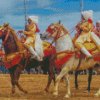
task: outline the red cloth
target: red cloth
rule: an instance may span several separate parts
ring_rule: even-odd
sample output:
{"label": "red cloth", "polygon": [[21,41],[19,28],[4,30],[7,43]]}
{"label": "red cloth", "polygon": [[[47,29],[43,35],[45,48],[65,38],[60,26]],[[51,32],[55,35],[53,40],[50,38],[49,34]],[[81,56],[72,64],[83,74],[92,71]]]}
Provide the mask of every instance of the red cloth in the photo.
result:
{"label": "red cloth", "polygon": [[[98,55],[93,57],[94,61],[100,61],[100,54],[98,54]],[[89,51],[90,54],[92,54],[92,51]],[[96,55],[95,53],[94,55]]]}
{"label": "red cloth", "polygon": [[0,31],[0,35],[3,35],[3,33],[4,32]]}
{"label": "red cloth", "polygon": [[44,57],[49,56],[51,54],[57,53],[56,52],[56,51],[54,47],[52,45],[52,49],[50,50],[49,48],[45,50],[44,51]]}
{"label": "red cloth", "polygon": [[69,60],[71,59],[69,58],[72,58],[74,54],[74,52],[70,53],[61,59],[60,60],[56,60],[56,62],[55,62],[58,68],[59,68],[65,63]]}
{"label": "red cloth", "polygon": [[10,68],[19,63],[19,62],[22,58],[22,55],[21,57],[22,54],[18,54],[17,56],[16,54],[16,58],[15,56],[11,62],[6,62],[8,63],[4,62],[3,63],[6,68]]}
{"label": "red cloth", "polygon": [[37,25],[38,24],[35,24],[36,26],[36,31],[37,33],[41,31],[39,29]]}
{"label": "red cloth", "polygon": [[94,57],[94,61],[100,61],[100,54],[98,57]]}
{"label": "red cloth", "polygon": [[89,23],[93,23],[92,19],[89,18],[88,21]]}
{"label": "red cloth", "polygon": [[52,24],[48,27],[49,28],[45,30],[47,31],[52,34],[53,34],[53,30],[51,28]]}

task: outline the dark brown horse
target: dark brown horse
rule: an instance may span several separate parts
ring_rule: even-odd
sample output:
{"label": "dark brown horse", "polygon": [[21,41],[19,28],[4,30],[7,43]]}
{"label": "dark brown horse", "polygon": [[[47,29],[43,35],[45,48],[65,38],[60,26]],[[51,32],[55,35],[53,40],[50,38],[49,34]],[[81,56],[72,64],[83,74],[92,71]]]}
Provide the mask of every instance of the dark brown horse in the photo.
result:
{"label": "dark brown horse", "polygon": [[[48,77],[48,81],[47,85],[45,89],[46,92],[48,92],[49,87],[52,80],[53,79],[55,85],[55,75],[53,69],[54,71],[55,62],[54,60],[56,56],[55,55],[57,54],[50,54],[49,56],[45,57],[44,57],[42,62],[40,62],[34,59],[32,60],[31,61],[29,57],[28,60],[28,62],[26,66],[26,68],[28,71],[31,67],[32,68],[39,66],[42,66],[40,65],[44,66],[45,70],[48,71],[49,76]],[[14,93],[15,93],[15,86],[16,84],[18,88],[25,93],[26,93],[28,92],[24,89],[22,87],[18,81],[22,70],[24,69],[26,58],[22,58],[19,63],[15,65],[10,68],[9,69],[11,80],[12,88],[11,92]],[[14,37],[12,31],[10,31],[10,33],[6,41],[5,40],[5,36],[6,38],[7,31],[2,32],[1,30],[2,34],[0,34],[0,39],[2,39],[2,41],[5,41],[4,48],[6,55],[13,53],[18,52],[17,46],[16,44],[16,40],[15,42]]]}
{"label": "dark brown horse", "polygon": [[[87,69],[89,70],[88,82],[88,86],[85,92],[89,92],[90,90],[90,85],[92,77],[92,68]],[[75,74],[75,88],[78,89],[78,84],[77,79],[78,73],[81,71],[76,71]]]}

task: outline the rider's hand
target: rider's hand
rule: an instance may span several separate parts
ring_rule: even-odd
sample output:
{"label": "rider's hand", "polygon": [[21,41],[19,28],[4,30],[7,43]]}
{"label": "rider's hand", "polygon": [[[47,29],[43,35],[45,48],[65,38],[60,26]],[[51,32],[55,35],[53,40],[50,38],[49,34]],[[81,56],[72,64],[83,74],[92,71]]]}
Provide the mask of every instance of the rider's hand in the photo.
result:
{"label": "rider's hand", "polygon": [[23,33],[23,30],[19,30],[21,31],[18,31],[18,33]]}

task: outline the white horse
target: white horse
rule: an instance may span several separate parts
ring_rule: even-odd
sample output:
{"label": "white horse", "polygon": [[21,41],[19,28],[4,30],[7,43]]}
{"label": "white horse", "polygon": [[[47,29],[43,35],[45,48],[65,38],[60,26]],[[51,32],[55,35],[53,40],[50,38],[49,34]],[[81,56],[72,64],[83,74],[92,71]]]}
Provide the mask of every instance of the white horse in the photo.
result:
{"label": "white horse", "polygon": [[[41,34],[41,38],[43,39],[47,39],[47,40],[51,38],[54,38],[55,40],[55,45],[56,51],[57,53],[68,50],[74,52],[75,52],[74,44],[73,46],[72,40],[70,35],[65,27],[65,26],[58,22],[59,23],[53,24],[52,24],[49,26],[47,30],[42,33]],[[65,63],[63,64],[61,68],[62,68],[62,69],[60,73],[56,78],[56,81],[53,94],[55,96],[59,95],[58,94],[58,86],[59,82],[63,76],[64,76],[70,71],[74,71],[76,70],[79,63],[79,59],[76,59],[75,54],[76,53],[74,53],[73,57]],[[94,61],[94,59],[91,59],[87,61],[86,60],[85,58],[82,58],[80,65],[80,68],[79,66],[78,70],[82,70],[87,69],[91,67],[96,71],[99,73],[100,73],[100,69],[99,64],[100,66],[100,61]],[[65,98],[69,98],[71,94],[70,89],[70,82],[68,85],[68,93],[66,93]],[[95,96],[99,96],[100,92],[100,88],[97,93],[96,92]],[[64,28],[60,31],[60,35],[58,32],[61,26]],[[58,34],[58,38],[57,36]]]}

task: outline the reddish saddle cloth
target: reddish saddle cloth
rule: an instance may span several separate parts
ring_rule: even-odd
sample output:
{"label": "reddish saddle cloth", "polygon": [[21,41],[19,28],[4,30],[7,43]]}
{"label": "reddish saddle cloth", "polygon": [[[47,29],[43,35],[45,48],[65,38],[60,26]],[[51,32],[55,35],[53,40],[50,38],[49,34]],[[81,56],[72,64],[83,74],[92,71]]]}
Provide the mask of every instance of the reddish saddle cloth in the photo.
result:
{"label": "reddish saddle cloth", "polygon": [[51,54],[57,53],[56,52],[55,47],[50,44],[49,42],[45,41],[44,40],[42,44],[43,46],[44,57],[49,56]]}
{"label": "reddish saddle cloth", "polygon": [[5,56],[3,63],[6,68],[10,68],[19,63],[20,60],[22,59],[23,55],[22,53],[16,52],[17,53],[13,53]]}
{"label": "reddish saddle cloth", "polygon": [[73,56],[74,54],[75,53],[69,50],[67,50],[62,52],[57,53],[57,57],[56,62],[55,62],[58,68],[61,68],[61,66],[71,59]]}
{"label": "reddish saddle cloth", "polygon": [[[19,63],[21,59],[26,58],[31,56],[30,52],[26,50],[23,50],[23,51],[19,53],[19,52],[8,54],[10,55],[5,55],[4,62],[3,63],[6,68],[10,68]],[[49,44],[51,43],[44,41],[42,44],[43,47],[44,57],[49,56],[51,54],[57,53],[56,52],[55,47]]]}

